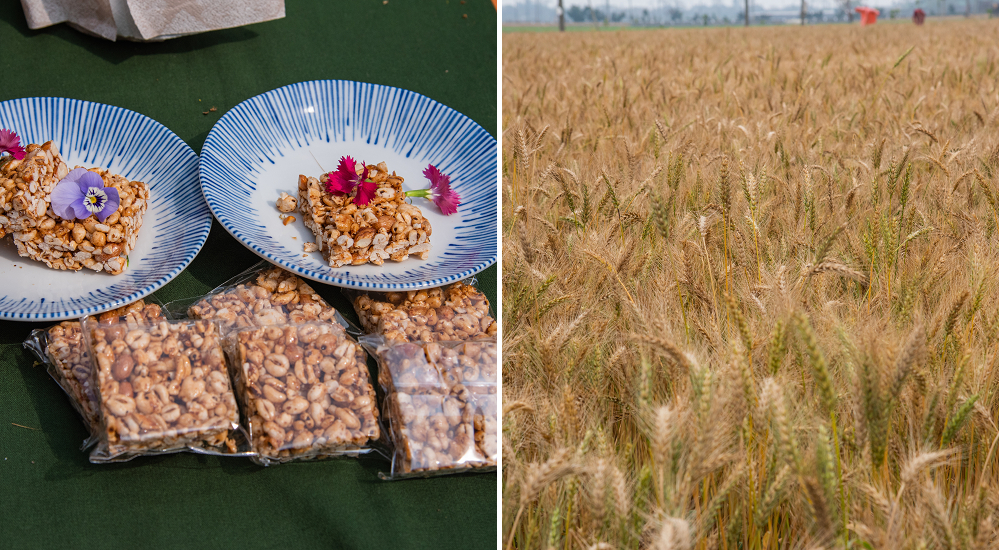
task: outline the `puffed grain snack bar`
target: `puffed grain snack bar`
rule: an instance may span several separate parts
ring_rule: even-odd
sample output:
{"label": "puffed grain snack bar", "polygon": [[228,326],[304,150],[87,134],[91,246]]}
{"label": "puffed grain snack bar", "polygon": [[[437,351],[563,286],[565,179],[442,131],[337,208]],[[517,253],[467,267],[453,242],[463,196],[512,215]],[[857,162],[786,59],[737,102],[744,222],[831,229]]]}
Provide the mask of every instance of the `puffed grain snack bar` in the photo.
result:
{"label": "puffed grain snack bar", "polygon": [[393,393],[386,398],[386,407],[394,448],[392,464],[393,475],[482,467],[486,465],[485,458],[476,446],[473,422],[474,410],[457,396],[398,393]]}
{"label": "puffed grain snack bar", "polygon": [[495,337],[497,328],[495,320],[490,314],[490,305],[484,294],[473,286],[460,281],[446,286],[414,291],[381,293],[377,292],[361,293],[351,301],[366,333],[380,334],[390,340],[414,342],[467,340]]}
{"label": "puffed grain snack bar", "polygon": [[240,330],[230,335],[228,348],[232,357],[233,378],[238,396],[249,425],[251,447],[261,463],[282,462],[294,459],[319,458],[362,450],[379,437],[378,414],[374,389],[369,380],[365,352],[339,325],[328,323],[308,323]]}
{"label": "puffed grain snack bar", "polygon": [[497,348],[495,341],[406,343],[385,340],[376,350],[380,360],[379,381],[386,393],[385,412],[394,449],[393,475],[405,475],[413,473],[489,467],[496,465],[497,412],[496,389]]}
{"label": "puffed grain snack bar", "polygon": [[90,351],[96,367],[94,381],[97,385],[106,449],[94,449],[98,453],[106,452],[109,459],[119,455],[178,451],[189,447],[226,449],[231,453],[236,453],[236,443],[228,434],[238,427],[239,414],[227,371],[217,323],[209,321],[161,321],[155,324],[142,324],[132,327],[125,323],[98,324],[87,318],[83,326],[84,333],[90,335]]}
{"label": "puffed grain snack bar", "polygon": [[[97,434],[100,430],[100,414],[98,396],[92,385],[92,363],[83,339],[83,333],[80,321],[62,321],[46,330],[46,338],[44,352],[48,360],[50,374],[69,396],[72,404],[82,416],[91,434]],[[163,319],[163,314],[159,305],[145,302],[141,299],[128,305],[100,314],[97,322],[104,324],[123,322],[128,327],[135,328],[141,323],[155,323]]]}
{"label": "puffed grain snack bar", "polygon": [[85,268],[117,275],[124,272],[128,263],[128,256],[135,245],[149,198],[149,188],[145,183],[133,181],[108,171],[95,168],[89,170],[101,176],[105,187],[116,187],[120,200],[119,209],[100,223],[93,214],[84,220],[65,220],[55,215],[50,206],[51,193],[59,182],[69,173],[69,168],[60,156],[55,146],[50,141],[41,145],[29,144],[24,159],[9,161],[0,171],[0,235],[12,234],[20,256],[43,262],[50,268],[62,270],[79,270]]}
{"label": "puffed grain snack bar", "polygon": [[331,321],[337,312],[303,280],[291,273],[278,267],[270,267],[257,273],[245,282],[208,295],[187,309],[188,316],[195,319],[220,320],[224,331],[236,328],[254,327],[290,323],[294,324],[312,321]]}
{"label": "puffed grain snack bar", "polygon": [[498,441],[498,412],[497,395],[493,393],[479,393],[472,391],[468,406],[473,409],[473,424],[474,436],[477,448],[484,457],[487,465],[496,465]]}
{"label": "puffed grain snack bar", "polygon": [[316,245],[330,267],[367,264],[382,265],[385,260],[404,261],[412,254],[422,259],[429,258],[431,225],[416,206],[406,203],[402,185],[403,179],[393,172],[390,176],[384,161],[376,166],[368,165],[369,176],[378,186],[374,197],[365,205],[354,204],[352,196],[331,194],[326,189],[327,174],[317,178],[300,175],[298,182],[299,199],[298,204],[306,226],[314,233]]}

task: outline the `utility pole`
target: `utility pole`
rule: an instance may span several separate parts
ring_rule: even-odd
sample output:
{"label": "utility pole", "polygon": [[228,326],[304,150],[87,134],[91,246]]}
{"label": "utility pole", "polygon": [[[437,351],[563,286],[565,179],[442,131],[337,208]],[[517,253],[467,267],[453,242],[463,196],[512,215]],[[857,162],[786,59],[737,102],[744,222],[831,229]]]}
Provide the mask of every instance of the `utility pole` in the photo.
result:
{"label": "utility pole", "polygon": [[745,26],[748,27],[749,25],[749,0],[745,0]]}
{"label": "utility pole", "polygon": [[806,0],[802,0],[801,5],[801,25],[805,26],[806,12]]}
{"label": "utility pole", "polygon": [[558,4],[557,11],[559,26],[559,31],[562,32],[565,30],[563,0],[558,0]]}

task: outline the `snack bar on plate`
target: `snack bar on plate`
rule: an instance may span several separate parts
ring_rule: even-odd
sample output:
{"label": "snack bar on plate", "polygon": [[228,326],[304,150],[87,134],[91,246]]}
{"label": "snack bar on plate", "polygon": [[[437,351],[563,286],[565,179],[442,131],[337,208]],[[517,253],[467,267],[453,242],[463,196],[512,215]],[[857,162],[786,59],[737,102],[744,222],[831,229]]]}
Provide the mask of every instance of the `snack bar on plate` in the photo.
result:
{"label": "snack bar on plate", "polygon": [[484,294],[469,283],[458,282],[448,286],[414,291],[347,293],[366,333],[379,334],[391,340],[415,342],[425,341],[452,341],[496,337],[496,321],[490,314],[490,305]]}
{"label": "snack bar on plate", "polygon": [[402,187],[403,179],[393,172],[390,176],[385,163],[367,166],[369,179],[377,184],[374,197],[365,205],[356,204],[352,195],[331,193],[327,190],[328,173],[319,179],[300,175],[298,184],[299,196],[298,204],[306,225],[315,235],[315,245],[306,242],[305,249],[309,253],[317,247],[330,267],[367,264],[382,265],[385,260],[402,261],[413,255],[427,260],[431,248],[430,237],[432,230],[430,223],[416,206],[406,203]]}
{"label": "snack bar on plate", "polygon": [[[26,156],[21,160],[11,160],[0,169],[0,204],[4,212],[0,215],[0,236],[12,234],[20,256],[43,262],[50,268],[64,270],[78,270],[86,268],[118,275],[124,272],[128,263],[128,256],[135,245],[149,198],[149,189],[145,183],[132,181],[106,170],[89,169],[100,177],[102,188],[115,187],[119,202],[118,207],[100,222],[94,213],[81,219],[64,219],[55,214],[52,203],[52,192],[71,172],[50,140],[42,145],[31,144],[26,147]],[[93,204],[99,204],[107,197],[89,197]]]}

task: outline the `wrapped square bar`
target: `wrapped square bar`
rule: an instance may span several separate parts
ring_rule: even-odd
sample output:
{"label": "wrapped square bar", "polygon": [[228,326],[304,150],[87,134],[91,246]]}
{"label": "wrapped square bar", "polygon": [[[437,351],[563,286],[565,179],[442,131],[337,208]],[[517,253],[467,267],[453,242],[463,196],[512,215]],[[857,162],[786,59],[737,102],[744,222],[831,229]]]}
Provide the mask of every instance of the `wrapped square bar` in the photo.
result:
{"label": "wrapped square bar", "polygon": [[251,447],[256,454],[255,460],[263,464],[367,452],[369,442],[379,438],[375,392],[370,382],[363,349],[349,337],[340,325],[328,323],[308,323],[239,330],[228,337],[227,342],[238,397],[249,425]]}
{"label": "wrapped square bar", "polygon": [[457,397],[452,396],[393,393],[386,398],[386,407],[394,449],[392,461],[392,472],[393,476],[451,470],[462,470],[486,466],[486,460],[476,445],[473,427],[473,410]]}
{"label": "wrapped square bar", "polygon": [[337,312],[303,280],[286,270],[267,264],[265,268],[252,270],[209,294],[187,309],[188,316],[195,319],[219,320],[225,333],[229,329],[314,321],[331,321]]}
{"label": "wrapped square bar", "polygon": [[[83,338],[83,333],[80,321],[65,321],[50,328],[33,331],[25,345],[33,350],[47,365],[47,369],[50,375],[68,395],[73,406],[83,418],[91,437],[84,443],[85,448],[100,431],[100,408],[97,393],[92,385],[92,363]],[[142,323],[155,323],[163,319],[162,310],[158,304],[146,304],[143,299],[131,304],[99,315],[99,322],[103,324],[123,322],[130,327],[135,327]]]}
{"label": "wrapped square bar", "polygon": [[33,144],[27,145],[25,159],[9,161],[0,171],[0,205],[4,210],[0,218],[0,236],[12,233],[20,256],[43,262],[50,268],[64,270],[79,270],[84,268],[108,272],[115,275],[123,273],[127,266],[127,257],[135,245],[149,198],[149,189],[145,183],[131,181],[119,175],[95,168],[89,170],[101,176],[105,187],[117,188],[120,201],[118,210],[101,222],[93,215],[83,220],[64,220],[54,213],[50,204],[52,192],[61,179],[69,173],[69,169],[50,140],[42,145]]}
{"label": "wrapped square bar", "polygon": [[403,179],[394,173],[390,175],[384,162],[376,166],[368,166],[369,178],[377,184],[375,195],[366,205],[355,205],[353,195],[339,195],[328,192],[326,188],[327,175],[317,178],[300,175],[298,184],[299,196],[298,204],[306,225],[314,234],[317,247],[330,267],[367,264],[382,265],[385,260],[402,261],[413,255],[427,260],[431,246],[429,238],[432,232],[431,225],[418,208],[406,203],[402,185]]}
{"label": "wrapped square bar", "polygon": [[468,405],[473,408],[473,424],[474,436],[477,448],[485,458],[486,464],[496,465],[498,441],[498,406],[496,393],[478,393],[474,391]]}
{"label": "wrapped square bar", "polygon": [[459,282],[447,286],[415,291],[380,293],[376,292],[360,293],[350,299],[366,332],[382,335],[391,340],[415,342],[468,340],[495,337],[497,328],[495,320],[490,314],[490,305],[484,294],[470,284]]}
{"label": "wrapped square bar", "polygon": [[390,340],[377,336],[362,337],[363,344],[376,355],[379,362],[379,382],[386,394],[384,412],[394,450],[391,477],[406,477],[412,474],[428,475],[473,469],[487,469],[496,466],[497,429],[496,369],[497,365],[497,341],[408,343]]}
{"label": "wrapped square bar", "polygon": [[92,461],[110,460],[122,455],[136,455],[179,451],[187,448],[220,449],[236,453],[236,443],[230,436],[230,431],[238,429],[239,414],[227,371],[217,323],[206,321],[164,321],[154,324],[141,324],[131,327],[125,323],[99,324],[88,318],[83,323],[84,334],[89,335],[90,353],[96,367],[92,380],[97,387],[103,431],[101,443],[90,456]]}

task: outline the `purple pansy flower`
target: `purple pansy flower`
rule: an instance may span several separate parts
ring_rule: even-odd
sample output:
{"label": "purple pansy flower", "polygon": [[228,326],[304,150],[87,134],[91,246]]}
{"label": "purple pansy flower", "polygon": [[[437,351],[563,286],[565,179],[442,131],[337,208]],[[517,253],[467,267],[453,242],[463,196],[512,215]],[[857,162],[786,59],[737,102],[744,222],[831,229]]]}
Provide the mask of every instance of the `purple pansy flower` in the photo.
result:
{"label": "purple pansy flower", "polygon": [[105,187],[103,180],[99,175],[84,168],[76,168],[58,183],[51,195],[51,206],[56,215],[67,220],[78,219],[82,220],[94,214],[101,223],[119,208],[120,200],[118,189],[113,187]]}

